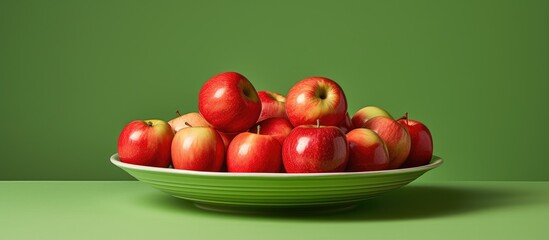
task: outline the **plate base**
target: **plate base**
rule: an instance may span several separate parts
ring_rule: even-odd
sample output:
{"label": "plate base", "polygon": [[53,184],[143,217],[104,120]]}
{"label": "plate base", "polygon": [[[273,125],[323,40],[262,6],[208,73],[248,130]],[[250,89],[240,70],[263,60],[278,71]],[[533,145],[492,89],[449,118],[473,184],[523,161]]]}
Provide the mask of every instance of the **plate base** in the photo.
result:
{"label": "plate base", "polygon": [[198,202],[193,203],[197,208],[205,210],[226,213],[233,213],[256,214],[265,214],[288,215],[315,214],[322,214],[339,212],[346,211],[350,210],[356,207],[359,203],[352,203],[333,205],[308,206],[300,207],[267,207],[245,206],[241,206],[223,205]]}

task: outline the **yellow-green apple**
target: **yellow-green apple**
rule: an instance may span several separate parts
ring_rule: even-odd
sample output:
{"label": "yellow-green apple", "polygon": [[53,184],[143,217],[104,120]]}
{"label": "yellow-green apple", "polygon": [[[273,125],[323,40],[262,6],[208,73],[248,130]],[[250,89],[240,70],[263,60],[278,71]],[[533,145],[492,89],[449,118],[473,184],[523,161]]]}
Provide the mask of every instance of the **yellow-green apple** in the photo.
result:
{"label": "yellow-green apple", "polygon": [[275,173],[280,172],[282,163],[281,156],[281,145],[276,139],[269,135],[261,135],[258,129],[257,133],[244,132],[237,135],[231,142],[227,151],[227,168],[228,172],[264,172]]}
{"label": "yellow-green apple", "polygon": [[[198,127],[211,127],[211,126],[204,118],[200,113],[194,112],[190,112],[179,116],[169,121],[168,124],[170,125],[174,132],[178,132],[180,129],[189,127],[184,123],[187,123],[193,126]],[[177,114],[179,114],[179,111],[177,111]]]}
{"label": "yellow-green apple", "polygon": [[163,167],[168,167],[171,163],[171,144],[174,137],[174,133],[169,124],[161,120],[135,120],[126,125],[123,129],[118,140],[118,153],[121,162],[146,166]]}
{"label": "yellow-green apple", "polygon": [[203,171],[220,171],[224,162],[225,156],[225,147],[220,135],[216,130],[210,127],[189,127],[182,129],[176,133],[171,146],[173,167],[176,169]]}
{"label": "yellow-green apple", "polygon": [[424,165],[429,163],[432,157],[433,151],[433,143],[432,136],[429,129],[422,123],[416,120],[408,119],[408,115],[406,112],[405,116],[399,119],[398,122],[407,129],[410,135],[411,139],[411,147],[410,152],[407,158],[404,163],[401,167],[414,167]]}
{"label": "yellow-green apple", "polygon": [[411,139],[409,134],[407,130],[399,123],[393,119],[388,117],[383,116],[380,116],[369,119],[365,124],[364,127],[372,130],[378,134],[383,140],[386,145],[388,149],[390,160],[389,168],[394,169],[400,167],[406,159],[410,151],[411,145]]}
{"label": "yellow-green apple", "polygon": [[352,130],[354,129],[351,119],[348,113],[346,113],[345,116],[340,122],[337,126],[345,133],[347,133]]}
{"label": "yellow-green apple", "polygon": [[258,95],[261,101],[262,105],[262,109],[259,117],[257,121],[258,122],[262,121],[269,118],[280,117],[286,117],[286,109],[285,111],[286,98],[282,95],[278,93],[269,91],[258,91]]}
{"label": "yellow-green apple", "polygon": [[292,124],[286,118],[278,117],[270,118],[262,121],[258,123],[251,128],[250,128],[249,132],[257,132],[259,126],[261,130],[261,134],[269,135],[275,138],[282,145],[286,136],[290,133],[293,128]]}
{"label": "yellow-green apple", "polygon": [[230,133],[242,132],[246,131],[256,123],[262,108],[260,100],[256,90],[247,78],[240,74],[235,72],[224,72],[213,77],[206,82],[202,87],[199,93],[198,105],[199,111],[206,120],[209,123],[216,129],[223,132]]}
{"label": "yellow-green apple", "polygon": [[341,87],[334,81],[330,79],[322,77],[312,77],[300,81],[293,86],[289,91],[286,100],[286,112],[288,118],[294,127],[302,125],[315,125],[318,118],[323,125],[330,126],[337,126],[344,117],[347,110],[347,103],[345,95]]}
{"label": "yellow-green apple", "polygon": [[322,126],[318,125],[301,125],[293,129],[286,138],[283,144],[282,153],[283,164],[287,173],[309,173],[332,172],[339,172],[344,171],[347,165],[349,149],[345,134],[337,127],[333,126]]}
{"label": "yellow-green apple", "polygon": [[346,135],[349,146],[349,161],[346,170],[349,171],[369,171],[384,170],[389,168],[389,152],[383,140],[372,130],[364,128],[357,128],[347,133]]}
{"label": "yellow-green apple", "polygon": [[388,112],[381,108],[374,106],[366,106],[357,111],[353,116],[351,120],[354,127],[357,128],[363,127],[366,122],[370,119],[374,117],[381,116],[392,118],[392,117]]}

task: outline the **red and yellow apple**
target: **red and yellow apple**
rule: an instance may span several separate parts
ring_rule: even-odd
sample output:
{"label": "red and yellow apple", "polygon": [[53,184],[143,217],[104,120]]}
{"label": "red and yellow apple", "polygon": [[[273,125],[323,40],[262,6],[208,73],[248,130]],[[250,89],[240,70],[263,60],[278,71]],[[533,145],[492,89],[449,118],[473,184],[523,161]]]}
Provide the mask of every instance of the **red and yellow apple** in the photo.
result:
{"label": "red and yellow apple", "polygon": [[318,118],[323,125],[330,126],[337,126],[345,116],[347,109],[347,101],[344,93],[340,86],[334,81],[330,79],[322,77],[312,77],[300,81],[293,86],[289,91],[286,100],[286,112],[288,118],[294,127],[302,125],[315,125]]}
{"label": "red and yellow apple", "polygon": [[235,72],[224,72],[213,77],[206,82],[202,87],[199,93],[198,105],[199,111],[206,120],[209,123],[216,129],[222,132],[231,133],[242,132],[246,131],[256,123],[262,108],[260,100],[256,90],[247,78],[240,74]]}
{"label": "red and yellow apple", "polygon": [[351,119],[348,113],[346,113],[345,116],[340,122],[337,126],[342,130],[345,134],[354,129],[354,127],[352,123]]}
{"label": "red and yellow apple", "polygon": [[[183,128],[185,128],[189,127],[186,123],[190,124],[191,126],[198,127],[211,127],[211,126],[204,118],[200,113],[195,112],[191,112],[179,116],[169,121],[168,124],[170,125],[174,132],[177,132]],[[177,113],[179,114],[179,110]]]}
{"label": "red and yellow apple", "polygon": [[192,127],[184,128],[176,133],[172,143],[171,148],[173,167],[176,169],[203,171],[212,171],[216,172],[221,170],[225,157],[225,147],[220,135],[216,130],[210,127],[196,127]]}
{"label": "red and yellow apple", "polygon": [[364,128],[358,128],[351,131],[346,134],[347,140],[349,144],[349,161],[346,170],[354,172],[357,171],[367,171],[384,170],[389,168],[389,162],[390,162],[388,149],[382,139],[372,130]]}
{"label": "red and yellow apple", "polygon": [[278,93],[270,91],[258,91],[258,95],[261,101],[262,109],[259,117],[257,123],[270,118],[281,117],[286,117],[286,109],[285,111],[286,98],[282,95]]}
{"label": "red and yellow apple", "polygon": [[283,144],[282,153],[283,164],[287,173],[310,173],[333,172],[339,172],[344,171],[347,165],[349,152],[348,145],[345,134],[337,127],[333,126],[322,126],[318,125],[304,125],[294,128],[286,138]]}
{"label": "red and yellow apple", "polygon": [[174,137],[174,133],[169,124],[161,120],[137,120],[131,122],[124,127],[118,139],[118,152],[120,161],[127,163],[147,166],[162,167],[168,167],[171,163],[171,144]]}
{"label": "red and yellow apple", "polygon": [[428,128],[422,123],[418,121],[409,119],[407,112],[404,117],[400,118],[398,121],[401,125],[405,127],[410,135],[411,139],[411,147],[410,152],[407,158],[404,163],[401,167],[414,167],[428,164],[432,158],[433,150],[433,143],[432,136]]}
{"label": "red and yellow apple", "polygon": [[369,119],[365,124],[364,127],[372,130],[378,134],[383,140],[386,145],[388,149],[390,160],[389,168],[392,169],[399,168],[404,162],[408,156],[411,146],[411,139],[409,134],[407,130],[403,126],[393,119],[388,117],[383,116],[380,116]]}
{"label": "red and yellow apple", "polygon": [[226,133],[218,131],[218,132],[221,137],[225,147],[225,149],[227,149],[229,145],[233,138],[237,136],[240,133]]}
{"label": "red and yellow apple", "polygon": [[259,126],[261,130],[261,134],[265,135],[269,135],[275,138],[282,145],[286,137],[291,131],[294,128],[287,118],[278,117],[276,118],[270,118],[262,121],[253,126],[248,132],[256,133]]}
{"label": "red and yellow apple", "polygon": [[383,109],[379,107],[373,106],[366,106],[357,111],[353,116],[351,120],[354,127],[354,128],[358,128],[363,127],[366,122],[370,119],[379,116],[383,116],[387,117],[392,118],[392,117],[388,112]]}
{"label": "red and yellow apple", "polygon": [[227,151],[227,168],[228,172],[262,172],[275,173],[280,172],[282,163],[281,154],[281,145],[274,137],[267,135],[262,135],[259,133],[244,132],[237,135],[231,142]]}

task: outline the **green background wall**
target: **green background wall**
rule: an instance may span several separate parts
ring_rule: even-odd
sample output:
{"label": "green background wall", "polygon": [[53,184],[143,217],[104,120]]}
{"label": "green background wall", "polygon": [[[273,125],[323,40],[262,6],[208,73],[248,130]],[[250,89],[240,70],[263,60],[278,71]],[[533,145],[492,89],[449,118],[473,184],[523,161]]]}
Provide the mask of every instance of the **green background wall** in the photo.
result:
{"label": "green background wall", "polygon": [[134,119],[158,118],[168,120],[174,117],[176,108],[183,112],[196,111],[198,90],[207,78],[224,71],[237,71],[248,77],[257,89],[267,89],[284,93],[298,80],[315,75],[330,77],[340,83],[346,93],[351,114],[365,105],[379,105],[396,117],[408,111],[411,117],[422,121],[430,127],[435,141],[435,153],[447,160],[443,166],[423,176],[421,180],[549,180],[547,113],[549,70],[549,1],[330,1],[272,1],[265,3],[238,0],[230,1],[4,1],[0,3],[0,127],[0,180],[111,180],[132,178],[108,162],[110,154],[115,153],[118,134],[125,124]]}

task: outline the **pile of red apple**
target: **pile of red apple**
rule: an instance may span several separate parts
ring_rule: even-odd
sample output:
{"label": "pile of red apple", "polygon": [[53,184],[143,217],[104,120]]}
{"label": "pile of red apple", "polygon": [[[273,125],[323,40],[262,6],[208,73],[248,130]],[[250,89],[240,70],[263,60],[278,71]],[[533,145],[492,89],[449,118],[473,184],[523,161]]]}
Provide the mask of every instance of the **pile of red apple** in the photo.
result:
{"label": "pile of red apple", "polygon": [[347,100],[341,87],[333,80],[322,77],[312,77],[299,81],[288,91],[287,96],[267,91],[257,91],[248,79],[236,72],[226,72],[217,75],[207,81],[199,91],[198,112],[187,113],[167,122],[160,120],[138,120],[130,122],[121,132],[118,142],[118,154],[122,162],[139,165],[200,171],[313,173],[325,172],[360,171],[372,171],[420,166],[430,162],[433,150],[432,137],[427,127],[419,121],[408,119],[407,115],[397,120],[393,119],[387,111],[375,106],[366,106],[355,113],[351,118],[347,111]]}

